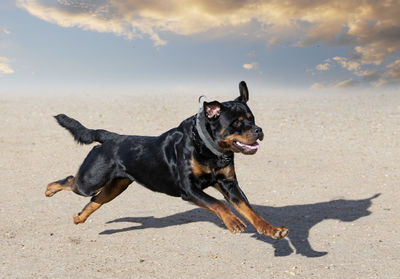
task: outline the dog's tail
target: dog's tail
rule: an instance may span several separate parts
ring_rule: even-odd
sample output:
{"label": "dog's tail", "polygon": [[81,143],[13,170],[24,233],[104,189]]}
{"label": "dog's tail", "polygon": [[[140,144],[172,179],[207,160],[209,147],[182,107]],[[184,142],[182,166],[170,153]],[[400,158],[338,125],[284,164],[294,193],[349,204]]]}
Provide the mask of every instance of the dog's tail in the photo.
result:
{"label": "dog's tail", "polygon": [[85,127],[78,121],[69,117],[64,114],[60,114],[55,116],[54,116],[57,121],[60,125],[68,130],[73,136],[76,141],[81,144],[89,144],[95,141],[101,143],[107,140],[114,139],[118,138],[120,135],[115,133],[104,130],[99,130],[89,129]]}

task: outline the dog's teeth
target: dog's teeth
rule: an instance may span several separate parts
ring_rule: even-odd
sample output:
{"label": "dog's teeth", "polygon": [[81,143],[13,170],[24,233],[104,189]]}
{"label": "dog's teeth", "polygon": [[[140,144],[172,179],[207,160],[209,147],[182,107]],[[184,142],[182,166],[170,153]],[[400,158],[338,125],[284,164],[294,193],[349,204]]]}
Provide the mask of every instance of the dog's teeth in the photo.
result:
{"label": "dog's teeth", "polygon": [[253,148],[257,148],[258,144],[254,143],[256,144],[245,144],[238,141],[237,140],[236,144],[243,147]]}

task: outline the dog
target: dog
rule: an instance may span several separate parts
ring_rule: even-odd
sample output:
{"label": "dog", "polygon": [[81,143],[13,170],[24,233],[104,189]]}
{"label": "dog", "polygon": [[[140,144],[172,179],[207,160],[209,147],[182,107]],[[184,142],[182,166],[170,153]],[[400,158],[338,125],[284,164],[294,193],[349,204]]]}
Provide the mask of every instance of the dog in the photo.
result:
{"label": "dog", "polygon": [[202,191],[209,186],[215,187],[234,208],[257,229],[258,233],[277,239],[284,238],[288,233],[288,228],[272,226],[253,210],[243,192],[239,187],[234,168],[234,153],[240,153],[248,155],[255,154],[259,148],[258,140],[263,140],[264,135],[262,129],[255,124],[254,116],[247,104],[249,93],[246,83],[243,81],[239,83],[240,96],[232,101],[222,102],[214,101],[208,102],[204,101],[198,113],[181,122],[179,126],[168,131],[157,137],[129,135],[121,135],[101,129],[96,130],[86,128],[77,121],[63,114],[55,116],[58,123],[69,131],[77,142],[83,144],[100,143],[89,152],[75,176],[70,176],[47,185],[45,196],[50,197],[62,190],[69,190],[92,199],[79,214],[72,216],[75,224],[84,223],[90,215],[104,204],[109,202],[124,191],[134,181],[153,191],[181,198],[207,210],[217,215],[232,233],[242,233],[247,225],[233,213],[225,203]]}

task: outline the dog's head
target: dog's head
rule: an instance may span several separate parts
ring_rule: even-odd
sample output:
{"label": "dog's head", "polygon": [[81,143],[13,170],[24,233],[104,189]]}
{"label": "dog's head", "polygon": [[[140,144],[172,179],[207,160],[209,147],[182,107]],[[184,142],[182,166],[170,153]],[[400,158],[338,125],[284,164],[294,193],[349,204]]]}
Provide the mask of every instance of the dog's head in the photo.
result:
{"label": "dog's head", "polygon": [[225,102],[221,103],[217,101],[208,102],[204,102],[203,106],[203,110],[209,129],[210,135],[222,149],[245,154],[252,154],[256,153],[259,147],[257,140],[263,140],[264,135],[261,128],[256,125],[255,122],[254,116],[247,104],[249,97],[248,89],[246,83],[243,81],[239,83],[240,96],[233,101]]}

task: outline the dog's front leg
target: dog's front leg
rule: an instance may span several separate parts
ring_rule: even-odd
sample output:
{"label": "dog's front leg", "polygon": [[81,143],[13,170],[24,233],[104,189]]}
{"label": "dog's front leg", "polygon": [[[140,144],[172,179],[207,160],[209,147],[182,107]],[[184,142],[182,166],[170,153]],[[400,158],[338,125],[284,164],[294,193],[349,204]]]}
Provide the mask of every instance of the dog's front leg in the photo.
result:
{"label": "dog's front leg", "polygon": [[246,197],[243,192],[240,188],[236,179],[221,179],[214,187],[221,192],[229,203],[244,217],[256,228],[259,233],[262,233],[275,239],[280,239],[285,237],[288,233],[288,229],[284,227],[275,227],[271,225],[255,212],[250,205]]}
{"label": "dog's front leg", "polygon": [[231,233],[239,233],[243,231],[246,226],[241,219],[236,216],[224,203],[212,197],[205,193],[196,186],[190,186],[192,187],[187,187],[185,193],[182,197],[183,199],[191,202],[201,207],[206,209],[215,214],[222,220]]}

